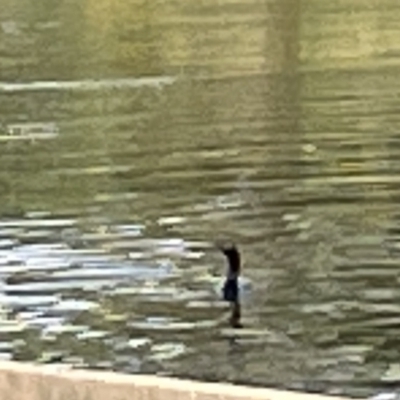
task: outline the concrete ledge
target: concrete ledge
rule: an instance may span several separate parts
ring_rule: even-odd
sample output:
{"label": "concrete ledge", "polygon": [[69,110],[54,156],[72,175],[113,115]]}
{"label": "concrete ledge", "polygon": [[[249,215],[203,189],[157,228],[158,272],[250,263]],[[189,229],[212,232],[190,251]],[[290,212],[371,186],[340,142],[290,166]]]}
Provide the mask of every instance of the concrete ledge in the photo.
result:
{"label": "concrete ledge", "polygon": [[157,400],[242,400],[246,399],[267,400],[338,400],[343,398],[268,389],[256,388],[226,384],[204,383],[181,379],[141,375],[131,375],[108,372],[77,370],[61,365],[47,365],[43,366],[14,362],[0,362],[0,400]]}

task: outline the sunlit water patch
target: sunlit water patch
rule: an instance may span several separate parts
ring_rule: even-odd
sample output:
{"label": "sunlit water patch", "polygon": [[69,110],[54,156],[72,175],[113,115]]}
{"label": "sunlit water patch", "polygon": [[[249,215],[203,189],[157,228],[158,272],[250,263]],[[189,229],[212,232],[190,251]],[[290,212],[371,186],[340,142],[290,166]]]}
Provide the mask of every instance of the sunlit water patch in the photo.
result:
{"label": "sunlit water patch", "polygon": [[104,89],[113,89],[136,88],[144,86],[148,86],[161,87],[165,85],[171,85],[176,81],[176,77],[169,77],[147,77],[116,79],[82,80],[78,81],[67,81],[63,82],[59,81],[43,81],[20,83],[12,83],[0,82],[0,93],[4,92],[39,91],[58,91],[73,90],[94,91]]}
{"label": "sunlit water patch", "polygon": [[[153,330],[182,331],[213,328],[218,324],[218,320],[201,321],[169,320],[156,315],[170,302],[184,307],[191,301],[198,299],[209,299],[214,296],[211,285],[190,289],[185,286],[185,274],[176,264],[174,260],[200,259],[210,244],[176,239],[143,237],[146,226],[138,224],[116,224],[86,232],[81,230],[78,221],[71,219],[38,218],[33,212],[34,219],[10,219],[1,221],[2,243],[0,254],[0,301],[4,311],[4,320],[0,328],[6,334],[20,333],[23,337],[34,332],[42,338],[46,352],[37,354],[37,358],[43,362],[65,361],[71,355],[69,350],[61,354],[52,352],[63,336],[74,337],[77,341],[89,342],[102,339],[113,334],[108,330],[120,325],[133,332],[148,332]],[[172,359],[185,352],[185,344],[177,344],[176,348],[159,343],[149,352],[148,361]],[[55,241],[56,238],[71,237],[71,231],[65,237],[65,230],[71,230],[81,247]],[[36,353],[28,341],[18,345],[18,357],[25,353],[23,347],[27,345],[29,354]],[[130,311],[119,314],[120,302],[131,304]],[[94,326],[78,323],[84,314]],[[31,231],[46,232],[45,236],[27,235]],[[44,238],[46,243],[31,243]],[[147,312],[140,317],[144,304]],[[11,354],[15,347],[10,345]]]}

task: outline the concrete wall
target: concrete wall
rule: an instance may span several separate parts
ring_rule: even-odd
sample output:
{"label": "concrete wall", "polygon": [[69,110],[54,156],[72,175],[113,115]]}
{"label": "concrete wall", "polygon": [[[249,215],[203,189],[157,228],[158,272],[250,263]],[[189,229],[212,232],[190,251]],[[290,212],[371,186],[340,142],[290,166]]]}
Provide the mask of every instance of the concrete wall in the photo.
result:
{"label": "concrete wall", "polygon": [[0,400],[129,400],[242,400],[246,399],[271,400],[328,400],[341,398],[317,395],[231,385],[225,384],[204,383],[186,380],[152,376],[119,374],[110,372],[75,370],[66,366],[54,365],[40,366],[14,362],[0,362]]}

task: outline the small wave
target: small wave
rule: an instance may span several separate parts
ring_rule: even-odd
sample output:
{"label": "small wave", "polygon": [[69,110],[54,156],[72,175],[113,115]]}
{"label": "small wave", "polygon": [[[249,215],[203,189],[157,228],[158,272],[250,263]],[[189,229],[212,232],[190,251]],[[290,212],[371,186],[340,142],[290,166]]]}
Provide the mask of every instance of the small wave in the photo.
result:
{"label": "small wave", "polygon": [[158,87],[172,84],[176,81],[176,77],[163,76],[158,77],[129,78],[113,79],[109,79],[69,81],[41,81],[17,83],[0,82],[0,92],[40,91],[47,90],[85,90],[83,91],[106,89],[114,89],[135,88],[147,86],[151,86]]}

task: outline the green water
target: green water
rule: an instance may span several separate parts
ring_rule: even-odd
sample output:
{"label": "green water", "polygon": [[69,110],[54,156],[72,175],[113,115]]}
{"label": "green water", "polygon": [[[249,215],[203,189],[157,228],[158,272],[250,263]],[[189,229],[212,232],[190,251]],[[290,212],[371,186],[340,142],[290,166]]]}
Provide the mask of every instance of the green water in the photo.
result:
{"label": "green water", "polygon": [[[0,0],[0,305],[0,358],[44,361],[58,357],[77,366],[112,369],[135,373],[156,373],[363,396],[391,387],[400,379],[399,233],[400,85],[400,6],[396,0],[308,1],[281,0],[191,1],[96,1]],[[245,276],[253,281],[252,293],[243,301],[243,330],[236,334],[227,328],[226,309],[214,289],[216,278],[224,273],[224,260],[211,243],[220,238],[236,241],[242,252]]]}

